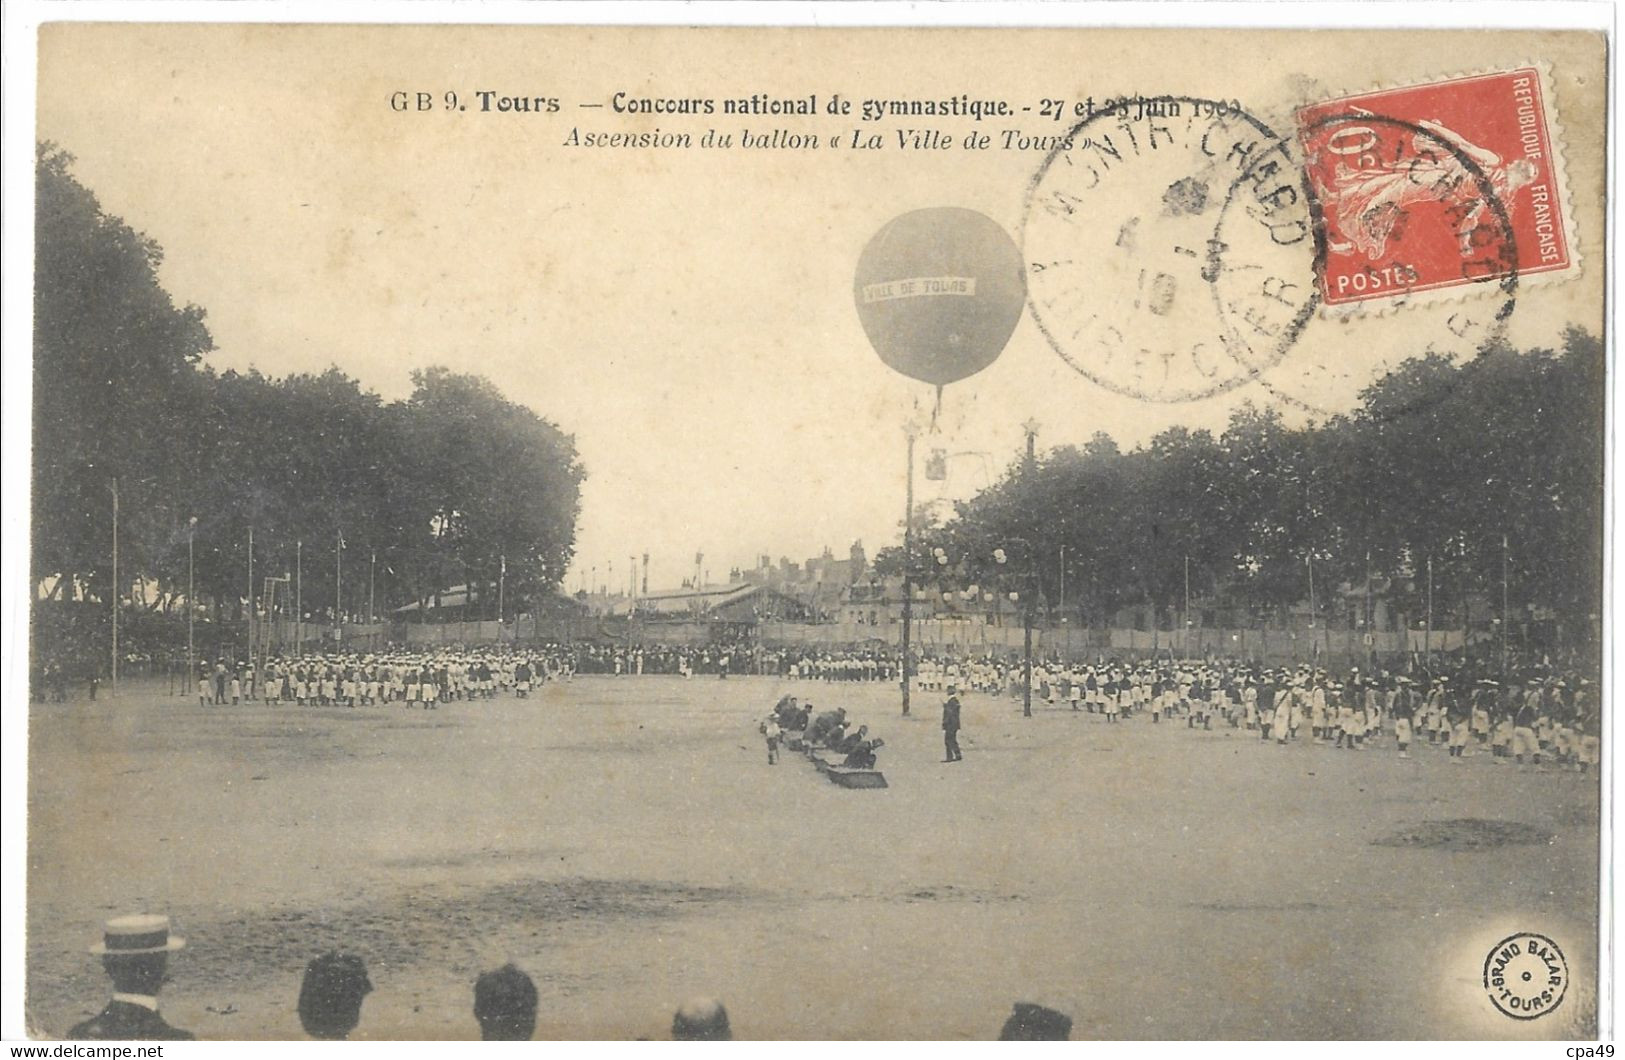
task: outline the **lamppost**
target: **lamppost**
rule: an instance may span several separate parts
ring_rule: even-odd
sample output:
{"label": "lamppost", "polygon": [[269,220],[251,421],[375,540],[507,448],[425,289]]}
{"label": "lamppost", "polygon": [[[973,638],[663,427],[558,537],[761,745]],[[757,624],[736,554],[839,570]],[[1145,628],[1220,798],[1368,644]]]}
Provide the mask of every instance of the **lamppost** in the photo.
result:
{"label": "lamppost", "polygon": [[1508,666],[1508,639],[1510,624],[1508,610],[1509,606],[1508,573],[1508,536],[1503,534],[1501,551],[1502,595],[1501,646],[1501,672],[1503,681],[1507,680]]}
{"label": "lamppost", "polygon": [[1428,672],[1432,674],[1432,649],[1431,638],[1433,622],[1433,560],[1430,554],[1427,559],[1426,621],[1424,629],[1424,655]]}
{"label": "lamppost", "polygon": [[1311,640],[1311,665],[1319,666],[1319,643],[1315,631],[1316,627],[1317,611],[1313,574],[1312,555],[1306,554],[1306,569],[1308,573],[1308,585],[1310,612],[1309,628]]}
{"label": "lamppost", "polygon": [[111,627],[111,689],[113,698],[117,698],[119,691],[119,612],[119,592],[118,570],[119,548],[119,500],[118,479],[114,477],[111,484],[112,500],[112,587],[111,598],[112,602]]}
{"label": "lamppost", "polygon": [[1183,576],[1184,598],[1183,615],[1184,633],[1183,656],[1187,661],[1190,657],[1190,640],[1193,627],[1190,610],[1190,566],[1188,553],[1183,557]]}
{"label": "lamppost", "polygon": [[302,622],[303,618],[302,603],[302,540],[296,540],[295,602],[295,658],[302,658]]}
{"label": "lamppost", "polygon": [[[1031,717],[1032,654],[1032,635],[1036,557],[1032,553],[1032,547],[1028,542],[1019,541],[1027,550],[1027,555],[1024,590],[1022,596],[1024,663],[1023,717]],[[1033,417],[1021,424],[1025,437],[1024,478],[1030,477],[1036,469],[1036,435],[1040,425]]]}
{"label": "lamppost", "polygon": [[333,609],[333,614],[335,641],[342,640],[342,625],[343,621],[342,600],[342,554],[346,546],[341,528],[337,533],[335,553],[335,595]]}
{"label": "lamppost", "polygon": [[906,484],[903,557],[901,653],[902,657],[901,672],[902,714],[906,717],[910,712],[911,676],[911,638],[913,582],[912,574],[913,558],[914,452],[916,437],[920,433],[918,424],[911,420],[904,425],[906,441]]}
{"label": "lamppost", "polygon": [[[1020,601],[1023,621],[1023,717],[1032,717],[1031,699],[1032,673],[1032,635],[1034,592],[1033,584],[1035,580],[1030,544],[1023,538],[1009,538],[1010,543],[1020,545],[1026,550],[1027,560],[1024,564],[1022,592],[1012,591],[1009,595],[1012,602]],[[1003,547],[994,549],[993,558],[996,564],[1003,568],[1009,560],[1009,555]]]}
{"label": "lamppost", "polygon": [[253,545],[254,529],[251,524],[248,529],[247,562],[247,598],[245,620],[246,618],[246,638],[247,642],[246,657],[250,673],[254,668],[254,630],[255,602],[253,570]]}

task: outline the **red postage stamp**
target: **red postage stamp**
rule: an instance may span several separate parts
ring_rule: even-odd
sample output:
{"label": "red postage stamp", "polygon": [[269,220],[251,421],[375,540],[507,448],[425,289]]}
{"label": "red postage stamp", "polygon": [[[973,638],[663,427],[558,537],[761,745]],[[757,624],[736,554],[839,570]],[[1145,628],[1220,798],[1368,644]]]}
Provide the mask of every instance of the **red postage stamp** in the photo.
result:
{"label": "red postage stamp", "polygon": [[1338,98],[1301,108],[1297,115],[1308,180],[1325,232],[1320,280],[1325,303],[1332,306],[1477,285],[1509,286],[1526,277],[1570,269],[1576,261],[1562,187],[1561,146],[1541,71],[1531,67]]}

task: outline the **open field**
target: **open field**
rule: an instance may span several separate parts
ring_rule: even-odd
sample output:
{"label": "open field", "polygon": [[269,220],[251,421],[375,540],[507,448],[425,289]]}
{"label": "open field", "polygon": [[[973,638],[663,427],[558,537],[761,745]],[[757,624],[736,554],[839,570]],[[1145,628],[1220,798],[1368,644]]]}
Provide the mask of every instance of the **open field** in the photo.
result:
{"label": "open field", "polygon": [[[537,1038],[665,1037],[674,1005],[694,993],[723,997],[740,1038],[992,1038],[1015,1000],[1042,1001],[1075,1017],[1074,1038],[1281,1038],[1590,1037],[1594,1011],[1598,793],[1595,777],[1523,770],[1482,755],[1458,764],[1424,744],[1411,762],[1396,759],[1390,737],[1364,753],[1260,743],[1254,734],[1085,716],[966,696],[963,764],[943,765],[936,697],[916,697],[915,718],[901,721],[889,686],[648,677],[577,679],[529,699],[447,704],[439,710],[198,707],[195,699],[148,695],[31,708],[28,909],[28,1026],[52,1036],[102,1006],[108,982],[86,950],[107,915],[167,911],[187,939],[162,998],[167,1019],[206,1038],[301,1037],[294,1006],[304,962],[335,945],[363,955],[375,981],[357,1038],[473,1038],[472,980],[510,958],[534,977],[541,995]],[[837,789],[793,753],[769,768],[754,723],[784,690],[848,711],[882,737],[887,790]],[[1490,945],[1520,929],[1547,934],[1563,947],[1576,980],[1557,1013],[1523,1024],[1498,1015],[1478,982]],[[1430,825],[1467,818],[1528,827],[1479,829],[1480,845]]]}

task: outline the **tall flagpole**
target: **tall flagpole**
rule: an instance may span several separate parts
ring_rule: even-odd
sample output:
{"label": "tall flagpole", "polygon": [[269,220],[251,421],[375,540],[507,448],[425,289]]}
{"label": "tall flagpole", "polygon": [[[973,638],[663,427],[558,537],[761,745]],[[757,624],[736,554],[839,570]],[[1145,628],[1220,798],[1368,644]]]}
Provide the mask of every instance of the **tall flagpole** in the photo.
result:
{"label": "tall flagpole", "polygon": [[370,552],[369,573],[368,624],[375,623],[375,584],[376,550]]}
{"label": "tall flagpole", "polygon": [[1502,550],[1502,610],[1501,665],[1502,679],[1506,679],[1508,667],[1508,648],[1509,626],[1508,599],[1508,540],[1507,535],[1503,533]]}
{"label": "tall flagpole", "polygon": [[[1036,594],[1035,557],[1028,546],[1025,576],[1022,592],[1023,634],[1023,670],[1024,680],[1023,703],[1023,717],[1031,717],[1032,675],[1033,665],[1032,656],[1033,608]],[[1026,447],[1022,474],[1024,481],[1030,481],[1035,471],[1036,459],[1036,434],[1039,426],[1036,420],[1030,418],[1022,424],[1026,437]]]}
{"label": "tall flagpole", "polygon": [[1315,599],[1313,576],[1312,555],[1306,555],[1306,565],[1308,576],[1309,599],[1311,610],[1311,617],[1310,624],[1312,651],[1312,662],[1318,665],[1319,640],[1315,632],[1318,615]]}
{"label": "tall flagpole", "polygon": [[334,609],[334,626],[336,630],[341,628],[342,624],[342,553],[344,549],[344,542],[341,528],[337,533],[337,540],[335,556],[336,560],[335,600]]}
{"label": "tall flagpole", "polygon": [[302,540],[296,540],[296,603],[295,626],[295,657],[302,657]]}
{"label": "tall flagpole", "polygon": [[1427,605],[1425,630],[1424,651],[1428,669],[1431,675],[1432,662],[1431,657],[1431,633],[1433,618],[1433,559],[1430,554],[1427,559]]}
{"label": "tall flagpole", "polygon": [[119,594],[118,555],[119,536],[118,532],[119,512],[119,500],[118,481],[116,477],[112,480],[112,590],[111,594],[112,606],[111,669],[111,694],[115,699],[118,695],[119,676],[118,623]]}
{"label": "tall flagpole", "polygon": [[1065,561],[1066,546],[1063,542],[1059,547],[1059,575],[1058,610],[1064,614],[1065,609],[1066,570]]}
{"label": "tall flagpole", "polygon": [[1366,553],[1365,576],[1365,600],[1364,604],[1365,616],[1365,632],[1367,639],[1367,668],[1368,674],[1374,667],[1374,651],[1375,637],[1371,571],[1370,566],[1371,554],[1368,548]]}
{"label": "tall flagpole", "polygon": [[1463,658],[1465,662],[1470,660],[1471,614],[1471,603],[1470,596],[1471,592],[1470,573],[1466,545],[1464,540],[1461,549],[1461,555],[1463,566],[1460,579],[1463,604]]}
{"label": "tall flagpole", "polygon": [[912,577],[913,552],[912,517],[914,490],[914,453],[916,426],[911,422],[905,425],[907,463],[903,555],[901,655],[902,655],[901,672],[902,712],[905,717],[910,714],[911,677],[911,640],[913,584]]}
{"label": "tall flagpole", "polygon": [[1186,553],[1183,564],[1184,590],[1184,649],[1183,654],[1185,658],[1189,659],[1189,643],[1192,626],[1190,615],[1190,594],[1189,557]]}
{"label": "tall flagpole", "polygon": [[188,576],[187,605],[187,685],[186,692],[189,696],[195,687],[198,677],[195,664],[194,639],[195,602],[194,597],[194,545],[197,520],[196,516],[190,516],[188,523]]}
{"label": "tall flagpole", "polygon": [[247,575],[248,586],[246,619],[247,623],[247,656],[248,666],[251,671],[254,666],[254,592],[253,569],[253,546],[254,528],[250,524],[248,532]]}

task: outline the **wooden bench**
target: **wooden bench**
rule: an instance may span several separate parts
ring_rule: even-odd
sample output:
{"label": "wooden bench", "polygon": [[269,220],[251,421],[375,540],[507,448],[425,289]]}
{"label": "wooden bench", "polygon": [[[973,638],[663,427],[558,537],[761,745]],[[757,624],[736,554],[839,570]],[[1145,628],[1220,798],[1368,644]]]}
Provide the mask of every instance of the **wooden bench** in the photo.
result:
{"label": "wooden bench", "polygon": [[844,788],[887,788],[888,784],[882,772],[876,769],[861,769],[842,765],[846,755],[824,749],[808,749],[806,753],[809,761],[833,783]]}

